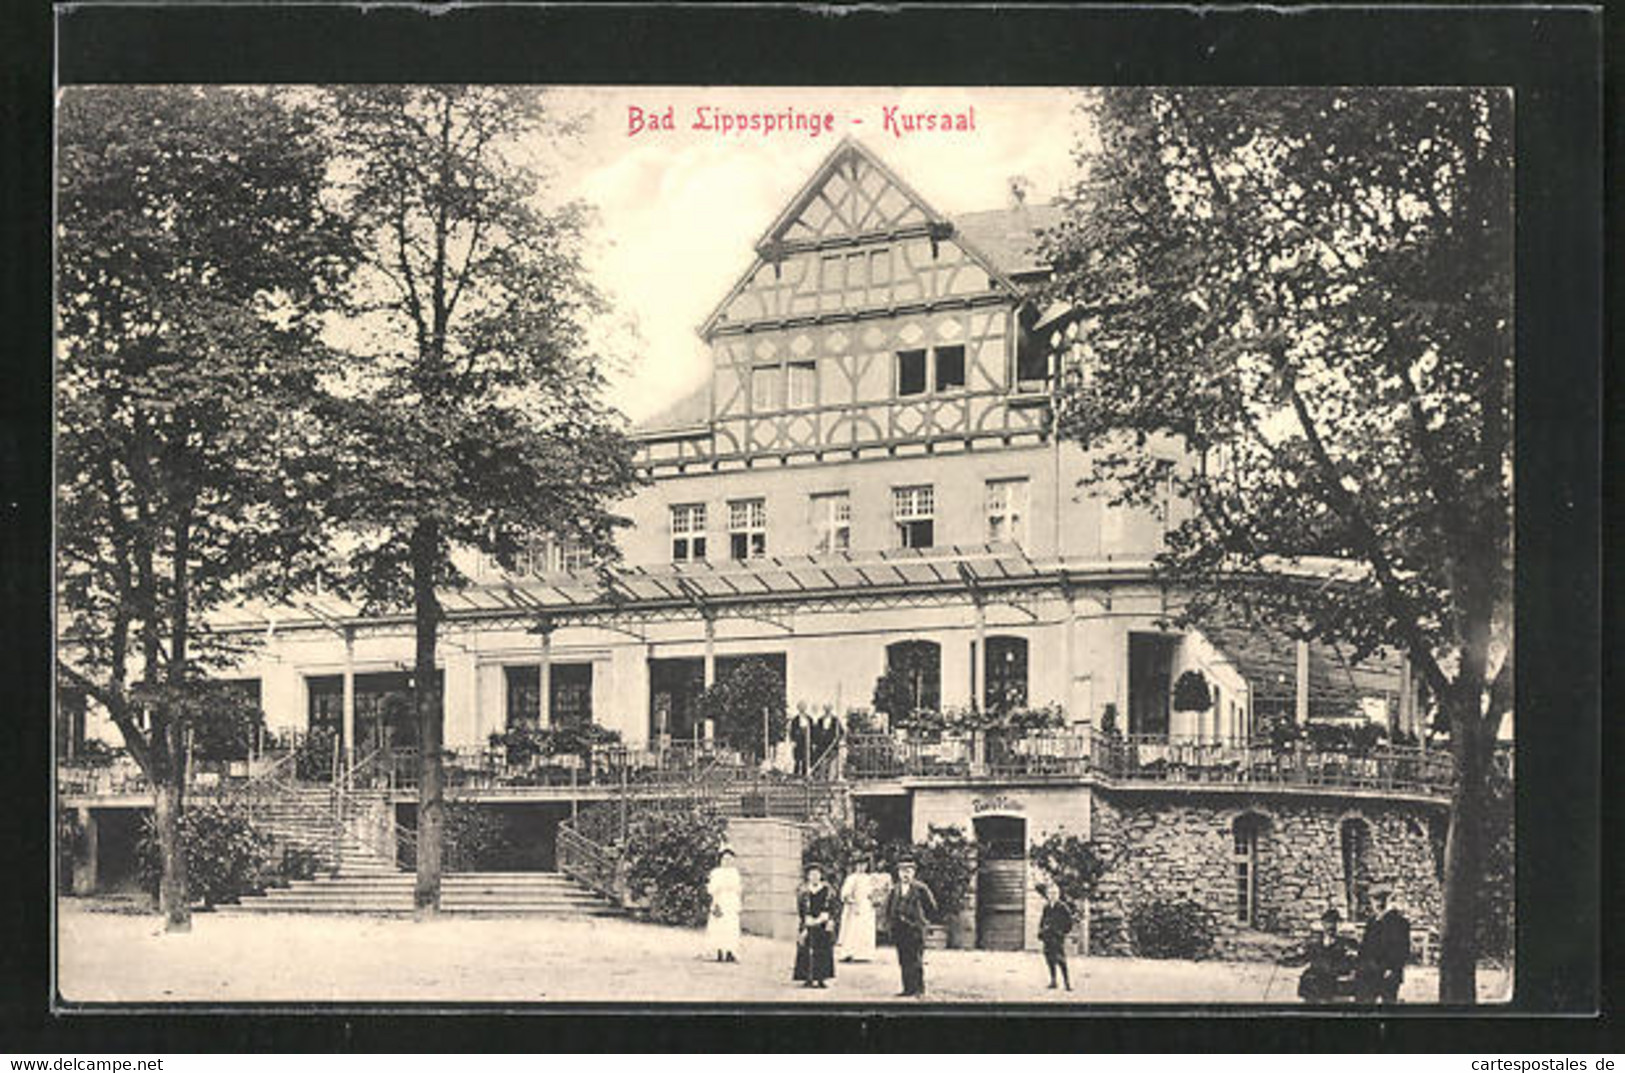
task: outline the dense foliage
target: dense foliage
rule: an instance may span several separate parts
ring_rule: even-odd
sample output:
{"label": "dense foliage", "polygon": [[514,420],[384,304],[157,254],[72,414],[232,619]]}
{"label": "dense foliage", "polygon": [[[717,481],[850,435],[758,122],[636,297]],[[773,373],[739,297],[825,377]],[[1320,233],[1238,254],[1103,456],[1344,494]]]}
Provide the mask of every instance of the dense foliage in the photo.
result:
{"label": "dense foliage", "polygon": [[188,895],[178,832],[188,735],[216,712],[199,679],[236,659],[245,641],[193,629],[206,611],[250,596],[277,596],[300,588],[320,566],[329,529],[320,522],[333,473],[320,457],[321,423],[311,403],[320,377],[335,366],[318,338],[352,249],[346,229],[326,207],[329,149],[310,113],[265,90],[123,86],[67,88],[58,105],[56,236],[57,305],[56,546],[63,643],[58,648],[58,675],[104,708],[157,793],[154,805],[165,850],[160,906],[171,929],[188,926]]}
{"label": "dense foliage", "polygon": [[621,744],[620,732],[595,724],[540,727],[515,727],[491,734],[489,740],[490,746],[503,750],[508,764],[525,766],[545,759],[568,756],[575,757],[586,764],[597,749]]}
{"label": "dense foliage", "polygon": [[628,883],[633,897],[647,901],[650,917],[657,922],[685,926],[701,926],[708,915],[709,903],[706,887],[709,873],[716,864],[725,832],[725,819],[708,809],[645,813],[632,823],[624,850]]}
{"label": "dense foliage", "polygon": [[332,779],[335,757],[335,748],[339,739],[339,733],[334,728],[326,726],[315,726],[299,739],[295,747],[294,771],[299,780],[309,782],[328,782]]}
{"label": "dense foliage", "polygon": [[[185,856],[190,896],[208,907],[263,890],[270,873],[272,838],[251,823],[246,809],[235,805],[208,803],[192,805],[180,819],[180,841]],[[145,886],[156,895],[162,870],[158,831],[149,816],[137,846],[138,871]]]}
{"label": "dense foliage", "polygon": [[451,802],[446,809],[444,868],[454,872],[469,872],[503,870],[512,867],[516,847],[515,838],[505,817],[495,810],[470,802]]}
{"label": "dense foliage", "polygon": [[749,659],[702,693],[697,704],[701,717],[714,721],[717,738],[724,744],[749,756],[764,756],[764,714],[770,741],[783,741],[787,723],[785,682],[764,660]]}
{"label": "dense foliage", "polygon": [[1089,117],[1093,136],[1078,158],[1089,170],[1044,246],[1055,271],[1054,296],[1080,308],[1080,345],[1058,413],[1062,429],[1092,452],[1086,477],[1119,504],[1157,511],[1167,522],[1167,550],[1157,563],[1162,578],[1189,595],[1185,618],[1224,617],[1350,645],[1357,659],[1383,646],[1405,653],[1446,716],[1460,780],[1447,855],[1439,997],[1446,1002],[1475,1002],[1472,905],[1482,878],[1480,828],[1490,751],[1514,693],[1511,585],[1513,144],[1511,94],[1503,89],[1328,89],[1116,88],[1095,93]]}
{"label": "dense foliage", "polygon": [[1216,923],[1211,912],[1201,905],[1186,899],[1158,899],[1137,904],[1130,912],[1129,925],[1135,951],[1140,956],[1159,959],[1203,959],[1212,951],[1216,934]]}
{"label": "dense foliage", "polygon": [[926,839],[914,845],[913,852],[917,865],[917,878],[933,892],[943,920],[962,911],[968,902],[977,867],[977,848],[960,827],[931,825]]}
{"label": "dense foliage", "polygon": [[1100,880],[1116,861],[1118,853],[1104,843],[1058,830],[1050,834],[1041,841],[1032,845],[1029,852],[1030,860],[1058,889],[1062,900],[1074,906],[1096,897]]}
{"label": "dense foliage", "polygon": [[1172,704],[1173,710],[1183,712],[1205,712],[1213,706],[1212,692],[1205,678],[1200,671],[1192,669],[1182,673],[1174,684]]}

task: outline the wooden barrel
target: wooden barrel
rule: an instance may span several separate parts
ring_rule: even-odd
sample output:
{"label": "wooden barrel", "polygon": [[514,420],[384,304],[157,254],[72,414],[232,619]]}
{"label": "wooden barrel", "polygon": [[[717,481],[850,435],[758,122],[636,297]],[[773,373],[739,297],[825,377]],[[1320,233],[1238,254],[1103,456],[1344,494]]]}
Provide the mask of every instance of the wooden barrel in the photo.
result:
{"label": "wooden barrel", "polygon": [[1020,950],[1024,946],[1025,926],[1026,861],[1018,856],[1007,859],[992,858],[981,861],[978,870],[977,901],[977,920],[978,948],[994,950]]}

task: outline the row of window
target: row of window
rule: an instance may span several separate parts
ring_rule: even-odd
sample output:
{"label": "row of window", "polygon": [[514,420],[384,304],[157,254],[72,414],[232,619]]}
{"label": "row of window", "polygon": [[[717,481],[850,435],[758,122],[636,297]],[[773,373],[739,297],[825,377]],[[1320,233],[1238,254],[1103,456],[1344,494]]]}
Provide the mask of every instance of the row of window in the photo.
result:
{"label": "row of window", "polygon": [[[966,346],[955,344],[926,348],[914,348],[895,351],[893,368],[893,393],[898,399],[963,392],[967,386]],[[756,363],[751,370],[751,405],[753,413],[770,413],[790,409],[806,409],[819,405],[817,363],[811,360]],[[1049,376],[1049,356],[1036,346],[1023,348],[1017,358],[1017,382],[1026,390],[1042,386]]]}
{"label": "row of window", "polygon": [[[920,484],[892,488],[892,515],[895,547],[929,548],[935,545],[936,500],[934,485]],[[985,486],[985,539],[989,542],[1024,542],[1029,482],[1024,478],[989,480]],[[848,491],[810,494],[808,520],[814,552],[822,555],[851,549],[852,504]],[[764,557],[768,552],[767,511],[764,497],[729,500],[727,506],[728,559],[743,561]],[[706,503],[684,503],[670,506],[670,527],[673,562],[704,561],[708,555],[708,516]]]}

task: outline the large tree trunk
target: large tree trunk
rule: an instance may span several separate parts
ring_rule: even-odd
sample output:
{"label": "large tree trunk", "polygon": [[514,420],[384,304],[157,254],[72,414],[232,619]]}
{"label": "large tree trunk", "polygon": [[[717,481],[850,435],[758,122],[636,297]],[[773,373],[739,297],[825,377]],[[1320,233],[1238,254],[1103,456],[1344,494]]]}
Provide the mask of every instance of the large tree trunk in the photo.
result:
{"label": "large tree trunk", "polygon": [[173,778],[154,788],[155,819],[161,856],[161,873],[159,887],[159,906],[167,932],[188,932],[191,928],[187,872],[180,827],[182,808],[182,787]]}
{"label": "large tree trunk", "polygon": [[439,915],[444,838],[443,767],[443,721],[435,659],[439,608],[434,589],[434,571],[438,539],[433,523],[419,523],[412,540],[416,642],[414,680],[419,736],[419,785],[414,906],[416,920],[431,919]]}
{"label": "large tree trunk", "polygon": [[1458,710],[1451,712],[1452,751],[1457,769],[1445,853],[1444,881],[1439,970],[1439,998],[1442,1003],[1468,1005],[1476,1003],[1477,921],[1478,887],[1483,881],[1483,835],[1489,756],[1494,734],[1485,731],[1477,703],[1465,704],[1457,701]]}

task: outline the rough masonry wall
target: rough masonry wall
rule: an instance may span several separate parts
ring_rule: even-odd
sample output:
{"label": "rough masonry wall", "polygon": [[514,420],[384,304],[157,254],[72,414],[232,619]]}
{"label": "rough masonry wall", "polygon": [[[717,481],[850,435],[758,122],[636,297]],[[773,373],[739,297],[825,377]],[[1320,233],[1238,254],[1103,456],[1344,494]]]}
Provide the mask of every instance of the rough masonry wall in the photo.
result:
{"label": "rough masonry wall", "polygon": [[[1362,820],[1369,828],[1361,876],[1366,882],[1382,878],[1394,884],[1415,931],[1437,929],[1442,904],[1429,825],[1440,811],[1433,806],[1336,798],[1254,798],[1215,794],[1096,790],[1093,811],[1093,837],[1121,847],[1122,857],[1101,883],[1101,896],[1091,908],[1091,947],[1096,954],[1132,954],[1128,923],[1133,907],[1148,901],[1190,899],[1210,910],[1218,927],[1217,957],[1242,956],[1270,948],[1270,935],[1293,939],[1304,937],[1329,906],[1348,916],[1341,833],[1344,820]],[[1234,822],[1246,812],[1259,816],[1256,929],[1238,921]]]}

